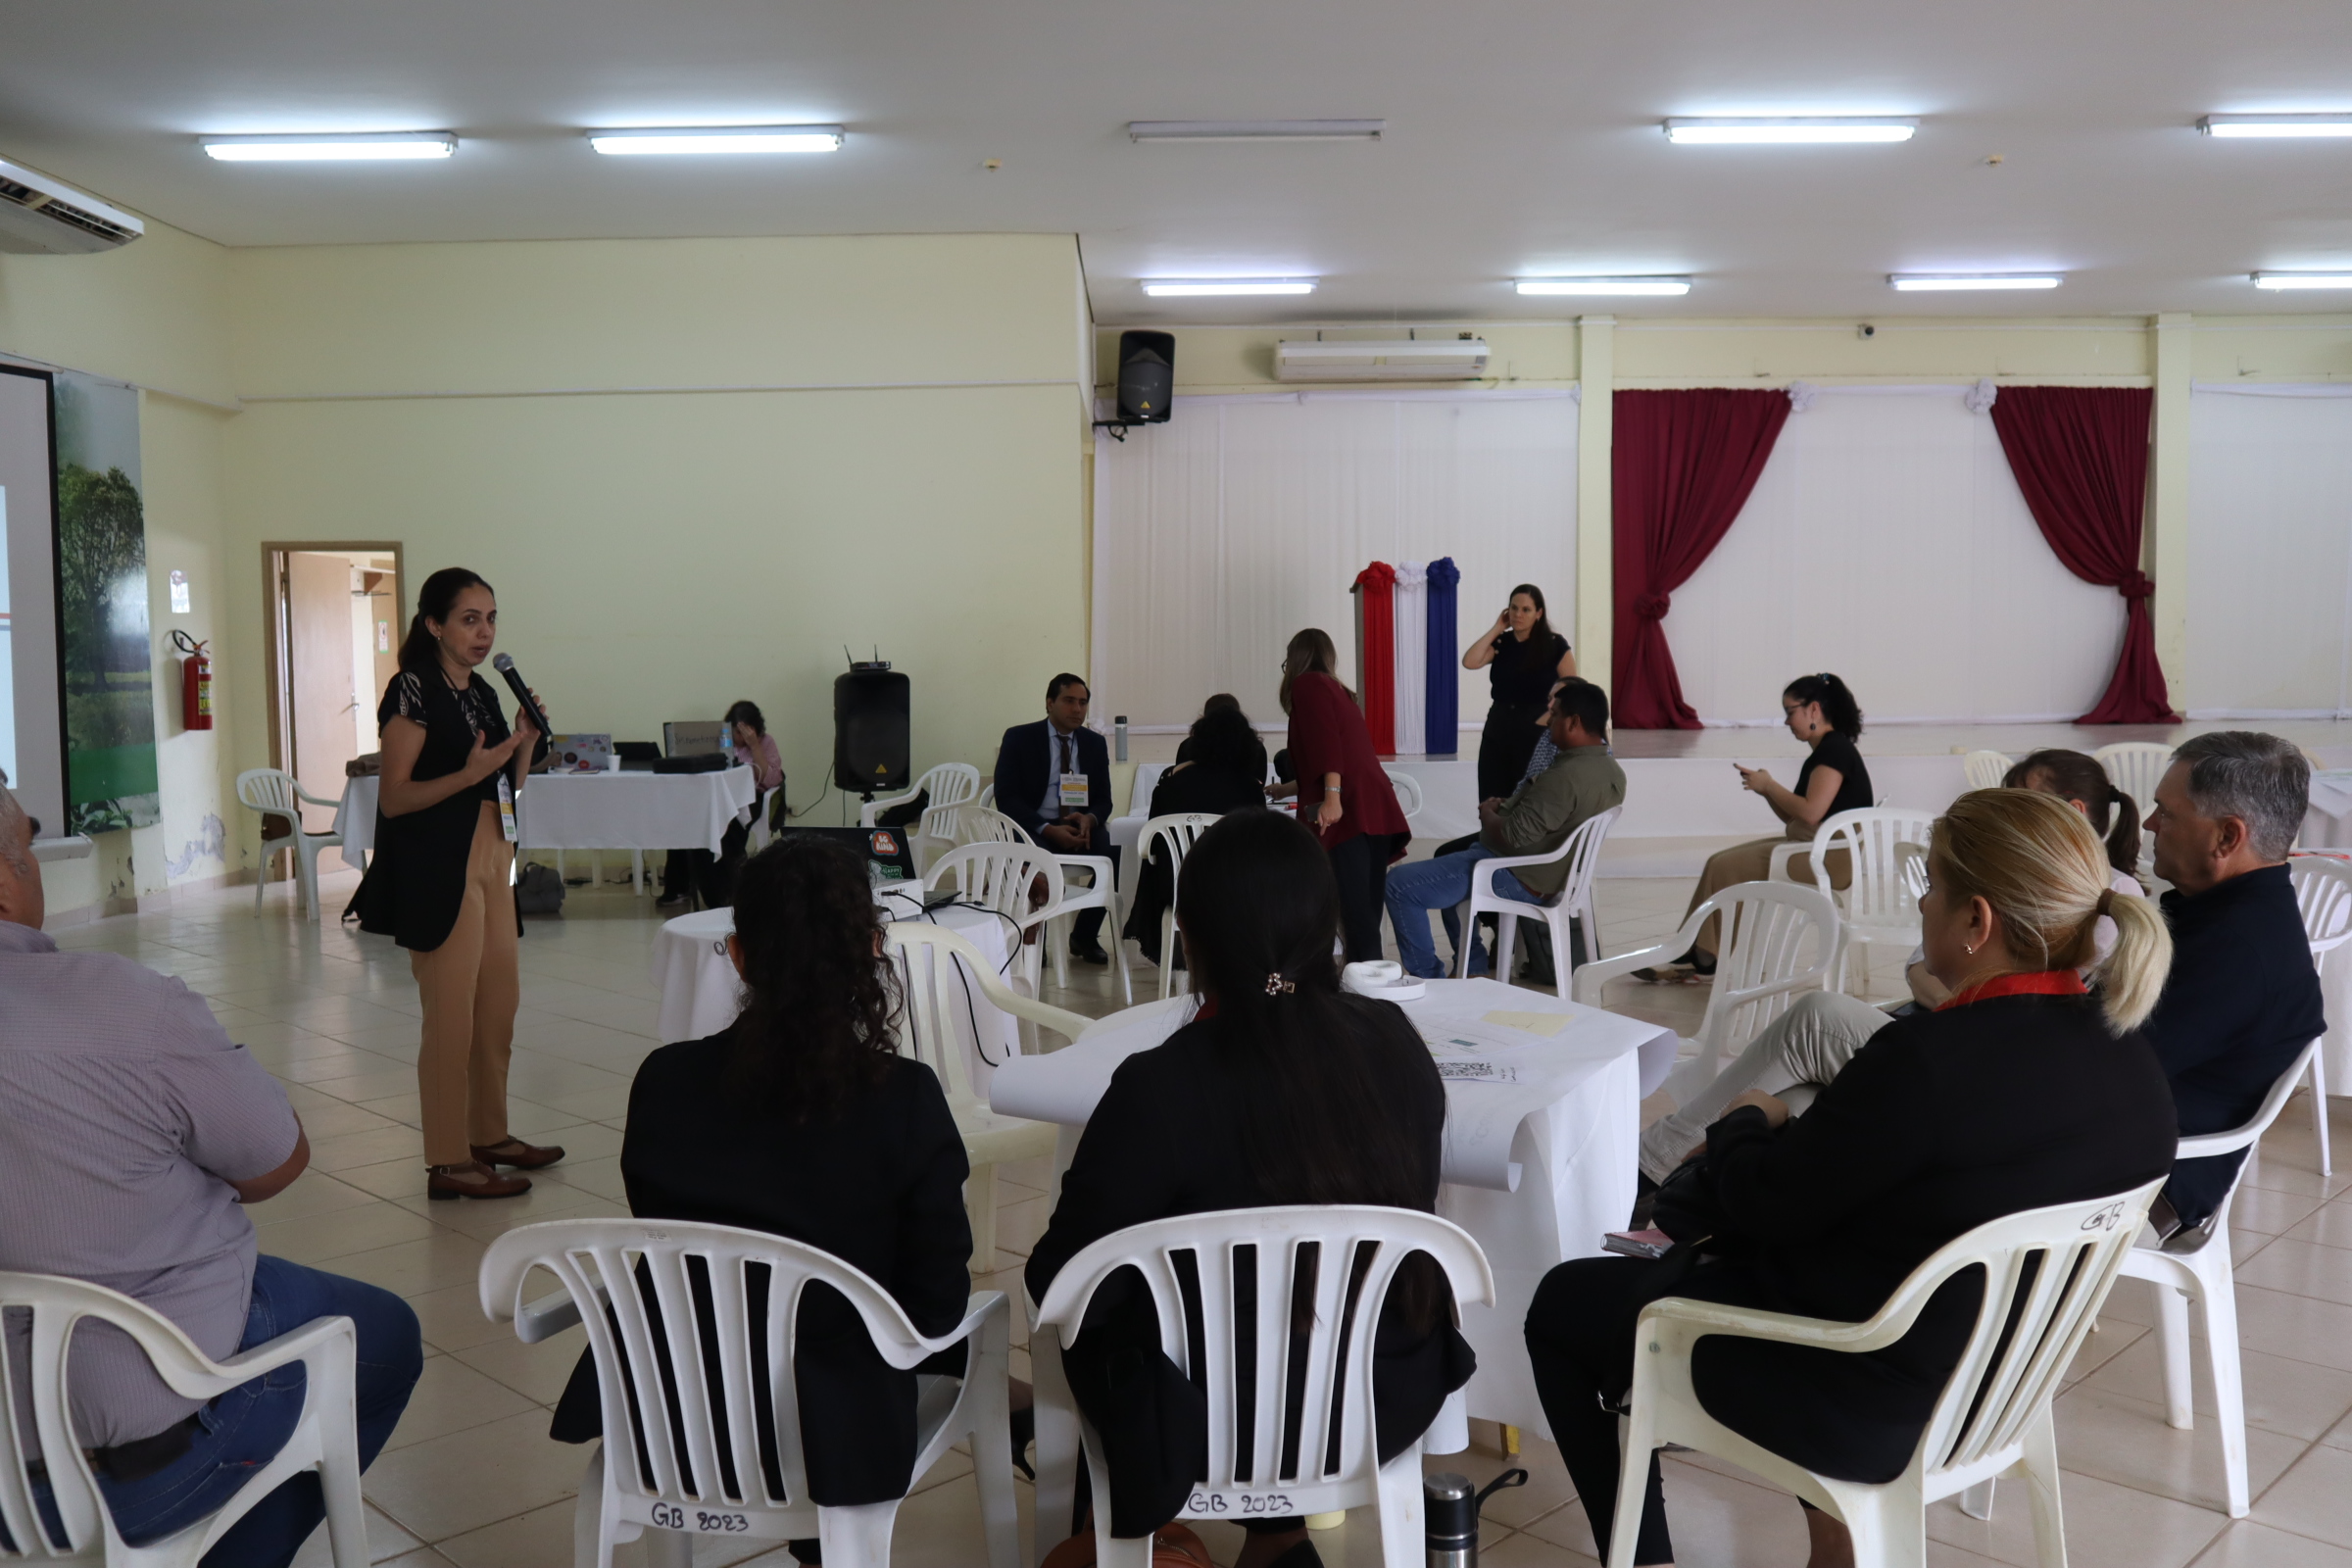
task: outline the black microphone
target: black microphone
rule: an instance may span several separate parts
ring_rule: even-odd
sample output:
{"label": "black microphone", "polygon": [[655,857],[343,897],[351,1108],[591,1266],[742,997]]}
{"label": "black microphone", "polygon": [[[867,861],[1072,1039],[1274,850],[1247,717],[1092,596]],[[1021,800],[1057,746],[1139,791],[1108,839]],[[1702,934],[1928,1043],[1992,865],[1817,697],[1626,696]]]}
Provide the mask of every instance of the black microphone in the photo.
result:
{"label": "black microphone", "polygon": [[533,761],[545,757],[553,746],[547,719],[517,669],[511,656],[500,652],[492,661],[494,668],[500,672],[514,695],[520,712],[527,715],[539,732]]}

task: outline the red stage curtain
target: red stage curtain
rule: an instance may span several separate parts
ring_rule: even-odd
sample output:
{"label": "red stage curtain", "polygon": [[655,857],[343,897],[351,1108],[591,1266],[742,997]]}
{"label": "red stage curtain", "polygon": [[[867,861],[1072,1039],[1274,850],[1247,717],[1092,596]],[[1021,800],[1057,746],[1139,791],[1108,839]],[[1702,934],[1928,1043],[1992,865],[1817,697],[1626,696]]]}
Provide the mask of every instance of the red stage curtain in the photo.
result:
{"label": "red stage curtain", "polygon": [[2001,387],[1990,415],[2021,491],[2047,543],[2070,571],[2086,582],[2117,588],[2127,600],[2128,617],[2122,652],[2108,688],[2094,710],[2077,721],[2087,724],[2168,722],[2176,719],[2155,651],[2147,602],[2154,584],[2139,568],[2153,392],[2148,388]]}
{"label": "red stage curtain", "polygon": [[1391,564],[1375,561],[1360,573],[1353,586],[1359,594],[1358,613],[1361,630],[1358,665],[1359,696],[1374,752],[1385,757],[1396,754],[1394,618],[1396,572]]}
{"label": "red stage curtain", "polygon": [[1670,607],[1670,594],[1689,579],[1722,539],[1749,496],[1790,410],[1784,390],[1620,391],[1614,397],[1614,628],[1613,715],[1621,729],[1700,728],[1699,718],[1684,700],[1661,623]]}

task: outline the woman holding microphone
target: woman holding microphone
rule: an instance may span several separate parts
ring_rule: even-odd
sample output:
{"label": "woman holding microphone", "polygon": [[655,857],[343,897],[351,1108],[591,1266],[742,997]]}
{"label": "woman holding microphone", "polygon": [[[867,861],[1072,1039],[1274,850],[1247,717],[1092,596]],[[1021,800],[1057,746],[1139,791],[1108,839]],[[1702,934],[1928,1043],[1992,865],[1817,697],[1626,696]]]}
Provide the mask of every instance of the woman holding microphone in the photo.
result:
{"label": "woman holding microphone", "polygon": [[1490,670],[1492,699],[1481,739],[1478,761],[1479,799],[1506,799],[1519,782],[1543,731],[1544,716],[1553,683],[1576,673],[1576,662],[1567,640],[1551,629],[1542,590],[1525,582],[1512,590],[1506,607],[1491,627],[1477,635],[1461,659],[1463,668]]}
{"label": "woman holding microphone", "polygon": [[531,1190],[527,1177],[499,1175],[497,1166],[536,1170],[564,1157],[562,1148],[532,1146],[512,1137],[507,1128],[506,1080],[519,994],[516,942],[520,929],[510,882],[515,839],[514,802],[542,738],[525,711],[511,732],[489,682],[474,673],[493,651],[497,613],[493,590],[477,573],[453,566],[428,576],[378,713],[382,760],[374,856],[356,901],[365,931],[388,935],[409,952],[423,1009],[418,1078],[429,1199],[513,1197]]}
{"label": "woman holding microphone", "polygon": [[1298,819],[1314,829],[1329,856],[1338,884],[1348,962],[1377,960],[1383,956],[1380,929],[1388,865],[1404,855],[1411,833],[1371,743],[1369,728],[1352,693],[1336,678],[1337,650],[1326,632],[1310,627],[1293,636],[1284,661],[1279,702],[1290,719],[1289,754],[1297,771]]}

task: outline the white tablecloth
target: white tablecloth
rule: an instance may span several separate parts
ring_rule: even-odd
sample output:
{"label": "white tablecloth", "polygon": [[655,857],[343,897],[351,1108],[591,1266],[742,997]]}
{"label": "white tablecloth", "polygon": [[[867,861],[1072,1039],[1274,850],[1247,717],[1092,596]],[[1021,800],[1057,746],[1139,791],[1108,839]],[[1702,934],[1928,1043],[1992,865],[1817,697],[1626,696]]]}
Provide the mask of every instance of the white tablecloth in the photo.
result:
{"label": "white tablecloth", "polygon": [[[1508,1070],[1517,1082],[1488,1083],[1449,1077],[1441,1212],[1478,1239],[1496,1277],[1495,1307],[1464,1309],[1463,1325],[1481,1365],[1468,1390],[1468,1415],[1521,1426],[1549,1437],[1528,1365],[1521,1326],[1539,1282],[1560,1260],[1599,1254],[1602,1234],[1625,1226],[1634,1199],[1642,1067],[1662,1077],[1678,1046],[1670,1030],[1488,980],[1439,980],[1403,1007],[1447,1072]],[[1009,1060],[995,1076],[991,1104],[997,1112],[1060,1123],[1063,1164],[1120,1060],[1160,1043],[1189,1017],[1193,998],[1171,998],[1111,1014],[1060,1052]],[[1492,1018],[1495,1014],[1566,1015],[1566,1025],[1551,1035]]]}
{"label": "white tablecloth", "polygon": [[[651,977],[662,990],[657,1027],[663,1043],[704,1038],[732,1024],[741,1008],[739,982],[725,951],[725,939],[733,930],[732,909],[718,907],[665,921],[658,934],[650,963]],[[1019,1054],[1017,1021],[993,1006],[974,983],[969,991],[970,1008],[952,1007],[965,1053],[967,1069],[977,1092],[986,1095],[995,1063]],[[974,944],[1001,975],[1007,951],[1004,921],[986,910],[946,906],[926,917]],[[887,918],[921,918],[918,900],[912,907],[877,889]]]}
{"label": "white tablecloth", "polygon": [[[757,804],[756,771],[740,766],[710,773],[665,775],[639,771],[545,775],[529,778],[517,801],[518,841],[523,849],[636,851],[702,848],[717,855],[726,827]],[[352,856],[371,851],[378,801],[377,777],[348,779],[334,825]]]}

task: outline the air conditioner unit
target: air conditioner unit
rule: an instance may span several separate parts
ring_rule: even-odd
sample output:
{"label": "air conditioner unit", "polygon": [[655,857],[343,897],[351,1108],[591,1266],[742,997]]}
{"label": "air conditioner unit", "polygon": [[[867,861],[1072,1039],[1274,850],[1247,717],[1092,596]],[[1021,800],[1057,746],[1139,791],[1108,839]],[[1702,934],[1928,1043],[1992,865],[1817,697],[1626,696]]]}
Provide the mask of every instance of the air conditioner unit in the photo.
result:
{"label": "air conditioner unit", "polygon": [[1435,337],[1411,340],[1279,340],[1275,356],[1275,377],[1282,381],[1322,381],[1458,380],[1485,376],[1490,352],[1485,340],[1473,337]]}
{"label": "air conditioner unit", "polygon": [[0,254],[88,254],[114,250],[142,236],[144,223],[137,218],[70,185],[6,160],[0,160]]}

